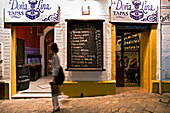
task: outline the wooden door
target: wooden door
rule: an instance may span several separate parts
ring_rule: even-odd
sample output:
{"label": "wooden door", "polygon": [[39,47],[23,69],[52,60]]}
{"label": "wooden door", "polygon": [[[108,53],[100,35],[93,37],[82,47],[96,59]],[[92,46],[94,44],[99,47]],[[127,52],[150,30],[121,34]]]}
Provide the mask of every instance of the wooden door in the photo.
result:
{"label": "wooden door", "polygon": [[25,63],[25,40],[19,39],[17,39],[17,54],[16,58],[17,56],[16,60],[18,61],[16,61],[17,65],[24,65]]}
{"label": "wooden door", "polygon": [[120,35],[116,37],[116,43],[117,41],[116,48],[116,86],[119,87],[123,87],[124,85],[124,67],[123,52],[123,40],[124,38],[123,33],[117,34]]}
{"label": "wooden door", "polygon": [[54,42],[54,30],[52,30],[48,32],[45,37],[45,76],[50,76],[48,75],[52,74],[52,67],[50,63],[51,61],[51,57],[52,59],[53,54],[50,49],[51,49],[51,43]]}

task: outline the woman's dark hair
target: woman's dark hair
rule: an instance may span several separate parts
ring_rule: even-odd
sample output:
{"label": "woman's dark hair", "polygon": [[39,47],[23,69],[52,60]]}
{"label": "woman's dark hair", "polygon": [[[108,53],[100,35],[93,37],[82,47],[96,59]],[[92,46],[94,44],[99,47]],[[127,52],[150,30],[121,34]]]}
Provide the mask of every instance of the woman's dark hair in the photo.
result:
{"label": "woman's dark hair", "polygon": [[54,53],[58,53],[58,49],[59,51],[57,44],[55,43],[54,42],[51,46],[51,48]]}

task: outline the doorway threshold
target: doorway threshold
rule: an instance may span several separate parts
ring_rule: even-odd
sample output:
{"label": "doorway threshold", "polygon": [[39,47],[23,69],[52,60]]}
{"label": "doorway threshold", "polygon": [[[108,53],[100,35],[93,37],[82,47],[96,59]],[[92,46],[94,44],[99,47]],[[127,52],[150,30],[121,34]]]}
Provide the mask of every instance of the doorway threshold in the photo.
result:
{"label": "doorway threshold", "polygon": [[134,87],[116,87],[116,94],[121,94],[134,93],[146,93],[148,92],[144,89],[138,86]]}
{"label": "doorway threshold", "polygon": [[[18,99],[31,98],[51,98],[52,97],[51,92],[25,92],[23,93],[24,92],[16,94],[13,96],[12,95],[12,99]],[[61,95],[58,96],[59,101],[60,100],[63,100],[68,98],[70,97],[66,95],[65,96],[62,92]]]}
{"label": "doorway threshold", "polygon": [[12,98],[51,98],[51,93],[49,92],[21,92],[23,93],[18,93],[12,96]]}
{"label": "doorway threshold", "polygon": [[136,83],[130,82],[132,83],[128,82],[130,83],[126,82],[128,83],[124,83],[124,87],[139,87],[138,83]]}

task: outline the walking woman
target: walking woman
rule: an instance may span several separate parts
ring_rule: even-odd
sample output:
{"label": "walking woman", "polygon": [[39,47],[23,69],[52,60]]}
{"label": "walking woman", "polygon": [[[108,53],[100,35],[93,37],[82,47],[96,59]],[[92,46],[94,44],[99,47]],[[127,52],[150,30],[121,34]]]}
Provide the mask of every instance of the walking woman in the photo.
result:
{"label": "walking woman", "polygon": [[52,97],[53,109],[51,112],[55,112],[60,111],[59,101],[58,100],[58,96],[60,93],[59,87],[56,85],[56,77],[57,77],[59,72],[60,64],[59,56],[57,54],[59,49],[58,48],[57,44],[55,43],[54,42],[51,46],[52,52],[54,53],[53,57],[51,61],[52,66],[52,70],[53,80],[50,84],[51,84],[52,93]]}

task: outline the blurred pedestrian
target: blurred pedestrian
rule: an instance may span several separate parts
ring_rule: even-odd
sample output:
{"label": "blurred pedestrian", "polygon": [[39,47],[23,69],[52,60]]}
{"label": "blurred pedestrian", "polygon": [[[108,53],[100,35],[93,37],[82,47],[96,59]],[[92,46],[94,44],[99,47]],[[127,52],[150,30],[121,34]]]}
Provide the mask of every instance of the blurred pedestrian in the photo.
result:
{"label": "blurred pedestrian", "polygon": [[52,91],[52,96],[53,110],[50,112],[55,112],[60,111],[60,108],[58,99],[58,95],[60,95],[60,91],[58,85],[56,85],[56,77],[57,77],[59,72],[60,64],[59,56],[57,54],[59,49],[58,48],[57,44],[55,43],[54,42],[51,46],[52,51],[54,54],[51,61],[52,67],[52,71],[53,79],[51,83],[50,82]]}

